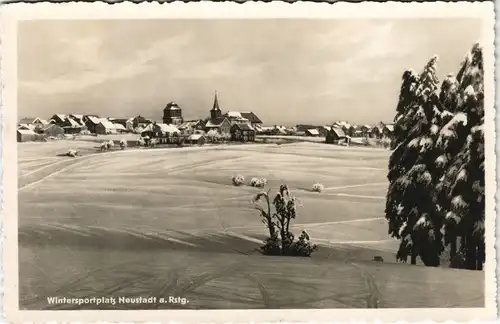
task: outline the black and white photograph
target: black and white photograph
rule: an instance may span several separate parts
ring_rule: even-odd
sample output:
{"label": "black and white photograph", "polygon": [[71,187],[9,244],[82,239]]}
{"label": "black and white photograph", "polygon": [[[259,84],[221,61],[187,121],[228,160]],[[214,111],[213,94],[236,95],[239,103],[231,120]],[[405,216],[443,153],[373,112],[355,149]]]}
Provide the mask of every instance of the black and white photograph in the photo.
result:
{"label": "black and white photograph", "polygon": [[[72,5],[35,18],[7,20],[14,36],[5,38],[9,49],[3,66],[6,87],[3,119],[5,217],[6,263],[11,262],[12,299],[18,314],[34,311],[61,321],[67,313],[134,310],[167,315],[173,310],[241,310],[308,311],[313,320],[315,310],[373,310],[373,319],[386,309],[421,309],[423,315],[441,308],[441,319],[461,320],[462,313],[477,317],[495,315],[495,145],[493,67],[493,4],[374,4],[375,11],[361,3],[342,16],[342,6],[329,17],[323,6],[308,13],[287,4],[269,5],[276,10],[259,16],[267,4],[255,2],[255,11],[220,3],[211,5],[182,4],[150,6],[151,15],[129,9],[120,17],[120,5],[106,7],[96,18]],[[154,7],[169,12],[163,18]],[[410,320],[402,311],[397,319]]]}

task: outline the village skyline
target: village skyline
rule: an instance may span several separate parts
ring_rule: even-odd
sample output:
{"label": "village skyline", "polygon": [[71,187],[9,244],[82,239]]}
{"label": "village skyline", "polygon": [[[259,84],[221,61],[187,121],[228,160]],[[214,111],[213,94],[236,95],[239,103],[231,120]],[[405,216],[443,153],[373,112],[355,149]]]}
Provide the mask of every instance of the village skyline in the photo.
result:
{"label": "village skyline", "polygon": [[332,20],[314,21],[293,19],[285,21],[269,20],[250,20],[202,21],[198,20],[110,21],[65,21],[21,22],[19,29],[19,76],[18,109],[19,117],[48,117],[54,114],[94,114],[108,117],[125,118],[139,115],[155,120],[161,120],[161,110],[172,100],[180,105],[187,120],[206,117],[212,104],[214,91],[218,90],[221,109],[228,111],[253,111],[270,125],[325,124],[343,119],[354,124],[369,124],[392,121],[401,82],[401,71],[421,66],[435,53],[440,57],[437,74],[441,78],[458,68],[467,49],[480,35],[479,21],[471,19],[358,20]]}

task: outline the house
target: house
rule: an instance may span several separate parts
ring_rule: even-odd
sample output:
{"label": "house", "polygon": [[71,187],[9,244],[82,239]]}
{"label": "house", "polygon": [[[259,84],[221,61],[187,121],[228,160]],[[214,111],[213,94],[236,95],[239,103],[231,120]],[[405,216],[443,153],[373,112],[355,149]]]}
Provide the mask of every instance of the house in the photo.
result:
{"label": "house", "polygon": [[128,119],[122,118],[108,118],[108,120],[112,122],[114,124],[118,124],[122,125],[126,130],[126,127]]}
{"label": "house", "polygon": [[331,130],[331,127],[329,126],[322,126],[318,128],[319,136],[322,137],[326,137],[327,133]]}
{"label": "house", "polygon": [[68,117],[73,120],[80,125],[85,125],[84,119],[84,115],[80,114],[70,114]]}
{"label": "house", "polygon": [[336,126],[342,129],[347,136],[350,132],[350,128],[353,126],[346,121],[338,121],[333,124],[334,128]]}
{"label": "house", "polygon": [[65,134],[77,134],[81,132],[86,126],[83,124],[81,124],[73,119],[69,117],[66,117],[63,124],[57,124],[55,125],[61,126],[64,130]]}
{"label": "house", "polygon": [[38,117],[34,118],[23,118],[19,121],[18,126],[24,126],[24,128],[31,129],[36,129],[41,128],[49,123],[45,120]]}
{"label": "house", "polygon": [[333,144],[337,144],[342,141],[346,141],[347,137],[345,133],[341,127],[337,126],[332,126],[326,135],[326,143]]}
{"label": "house", "polygon": [[281,125],[275,125],[271,130],[271,135],[288,135],[286,127]]}
{"label": "house", "polygon": [[362,136],[366,137],[370,135],[372,128],[372,126],[368,125],[364,125],[359,128],[360,132],[361,130]]}
{"label": "house", "polygon": [[382,132],[383,136],[390,138],[392,138],[394,130],[394,124],[386,124],[384,127]]}
{"label": "house", "polygon": [[355,125],[350,125],[349,129],[347,130],[346,135],[353,137],[357,136],[356,135],[356,133],[357,131],[359,135],[359,127]]}
{"label": "house", "polygon": [[211,130],[217,130],[218,133],[223,134],[229,134],[232,126],[230,122],[227,118],[222,116],[222,117],[213,118],[208,120],[205,125],[205,131],[208,132]]}
{"label": "house", "polygon": [[34,118],[29,118],[30,117],[26,118],[22,118],[18,121],[18,125],[31,125],[33,122]]}
{"label": "house", "polygon": [[119,123],[117,123],[113,122],[113,126],[114,126],[118,134],[119,133],[127,133],[128,131],[123,124]]}
{"label": "house", "polygon": [[232,141],[249,142],[254,142],[255,140],[256,132],[252,127],[250,124],[245,123],[239,124],[240,123],[237,123],[233,124],[230,130],[231,138]]}
{"label": "house", "polygon": [[317,128],[313,128],[315,129],[308,129],[305,131],[305,135],[307,136],[318,137],[320,136],[319,132]]}
{"label": "house", "polygon": [[32,124],[18,124],[18,125],[17,129],[28,130],[35,130],[35,126]]}
{"label": "house", "polygon": [[63,114],[54,114],[50,119],[51,122],[56,124],[62,127],[64,127],[64,125],[68,116],[67,116]]}
{"label": "house", "polygon": [[138,127],[144,128],[148,125],[152,123],[152,121],[143,117],[144,116],[137,115],[139,116],[134,117],[132,121],[134,129]]}
{"label": "house", "polygon": [[60,137],[64,136],[64,130],[61,126],[54,124],[49,124],[47,125],[41,129],[40,128],[40,133],[48,137]]}
{"label": "house", "polygon": [[206,139],[204,135],[202,134],[192,134],[187,138],[187,142],[191,144],[199,145],[203,145],[206,143]]}
{"label": "house", "polygon": [[40,129],[48,125],[49,124],[47,120],[36,117],[32,122],[36,129]]}
{"label": "house", "polygon": [[240,115],[244,118],[249,121],[252,127],[254,128],[263,124],[262,120],[254,113],[252,112],[241,112]]}
{"label": "house", "polygon": [[167,144],[178,143],[181,134],[180,130],[173,125],[169,125],[162,123],[151,123],[143,129],[140,136],[152,138],[157,138],[160,144]]}
{"label": "house", "polygon": [[33,130],[22,129],[18,129],[17,132],[17,142],[25,142],[36,141],[36,140],[41,138],[40,135],[36,134]]}
{"label": "house", "polygon": [[128,131],[133,132],[134,130],[133,118],[128,118],[130,119],[127,119],[125,123],[125,127]]}
{"label": "house", "polygon": [[380,138],[382,137],[383,131],[384,126],[383,126],[378,125],[373,127],[370,133],[370,137],[375,138],[381,139]]}
{"label": "house", "polygon": [[235,123],[242,124],[246,123],[250,124],[250,121],[242,116],[240,112],[237,112],[231,111],[223,115],[229,120],[232,125],[237,124]]}
{"label": "house", "polygon": [[177,128],[182,132],[187,134],[191,134],[197,132],[195,131],[200,131],[204,130],[205,126],[205,124],[203,120],[193,120],[189,121],[186,121],[179,126]]}
{"label": "house", "polygon": [[183,123],[182,110],[175,102],[169,102],[163,110],[163,123],[169,125],[180,125]]}
{"label": "house", "polygon": [[298,124],[300,125],[296,125],[296,128],[298,132],[305,132],[309,129],[316,129],[320,127],[313,125]]}
{"label": "house", "polygon": [[112,124],[109,120],[102,118],[101,118],[99,123],[95,126],[95,133],[104,135],[105,134],[115,134],[117,131],[113,123]]}
{"label": "house", "polygon": [[97,125],[99,125],[101,121],[100,118],[93,116],[85,116],[83,120],[87,128],[90,133],[97,134]]}

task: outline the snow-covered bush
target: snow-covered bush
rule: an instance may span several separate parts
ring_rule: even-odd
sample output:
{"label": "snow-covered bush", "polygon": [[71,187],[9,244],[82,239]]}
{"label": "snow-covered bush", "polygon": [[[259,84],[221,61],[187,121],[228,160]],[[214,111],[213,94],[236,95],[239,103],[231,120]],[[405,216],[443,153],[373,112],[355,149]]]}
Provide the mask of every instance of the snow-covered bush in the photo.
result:
{"label": "snow-covered bush", "polygon": [[67,153],[66,154],[67,156],[71,157],[75,157],[79,154],[78,153],[77,151],[73,149],[69,149]]}
{"label": "snow-covered bush", "polygon": [[315,192],[322,192],[324,189],[324,185],[319,183],[315,183],[312,188],[312,191]]}
{"label": "snow-covered bush", "polygon": [[250,184],[252,187],[256,187],[260,188],[264,187],[267,183],[267,180],[263,178],[261,178],[253,177],[250,182]]}
{"label": "snow-covered bush", "polygon": [[143,146],[145,145],[145,141],[142,137],[138,139],[137,144],[139,146]]}
{"label": "snow-covered bush", "polygon": [[106,142],[102,142],[100,145],[100,149],[101,151],[105,151],[108,150],[108,143]]}
{"label": "snow-covered bush", "polygon": [[114,142],[111,140],[110,139],[107,143],[107,147],[109,151],[110,150],[114,147]]}
{"label": "snow-covered bush", "polygon": [[241,175],[237,175],[232,177],[232,181],[233,185],[238,186],[239,186],[243,185],[245,180],[243,176]]}
{"label": "snow-covered bush", "polygon": [[127,141],[125,139],[121,139],[123,140],[120,140],[120,147],[122,150],[126,148],[127,146]]}

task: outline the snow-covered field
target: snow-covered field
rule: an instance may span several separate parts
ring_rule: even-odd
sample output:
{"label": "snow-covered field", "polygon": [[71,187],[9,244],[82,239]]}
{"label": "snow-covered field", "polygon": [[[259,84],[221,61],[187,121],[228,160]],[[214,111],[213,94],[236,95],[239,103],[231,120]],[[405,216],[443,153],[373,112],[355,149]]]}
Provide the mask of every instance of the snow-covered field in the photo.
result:
{"label": "snow-covered field", "polygon": [[[405,307],[442,307],[444,293],[448,304],[459,306],[479,306],[483,304],[483,273],[392,264],[397,243],[388,237],[384,212],[388,150],[305,143],[282,145],[253,145],[140,150],[129,150],[84,156],[76,159],[66,158],[65,165],[52,167],[48,163],[59,150],[91,146],[77,140],[19,145],[19,183],[20,295],[22,307],[31,309],[48,308],[45,297],[54,294],[73,296],[98,295],[182,295],[192,301],[186,305],[142,305],[143,308],[190,308]],[[260,190],[249,186],[233,187],[231,177],[242,174],[248,182],[254,176],[268,179],[266,188],[275,193],[281,183],[287,183],[301,204],[294,228],[296,232],[306,229],[314,242],[320,244],[320,250],[310,258],[279,258],[263,257],[256,251],[266,232],[250,200]],[[314,183],[324,184],[323,193],[311,192]],[[374,255],[384,256],[385,264],[370,262]],[[397,291],[413,292],[399,296]]]}

